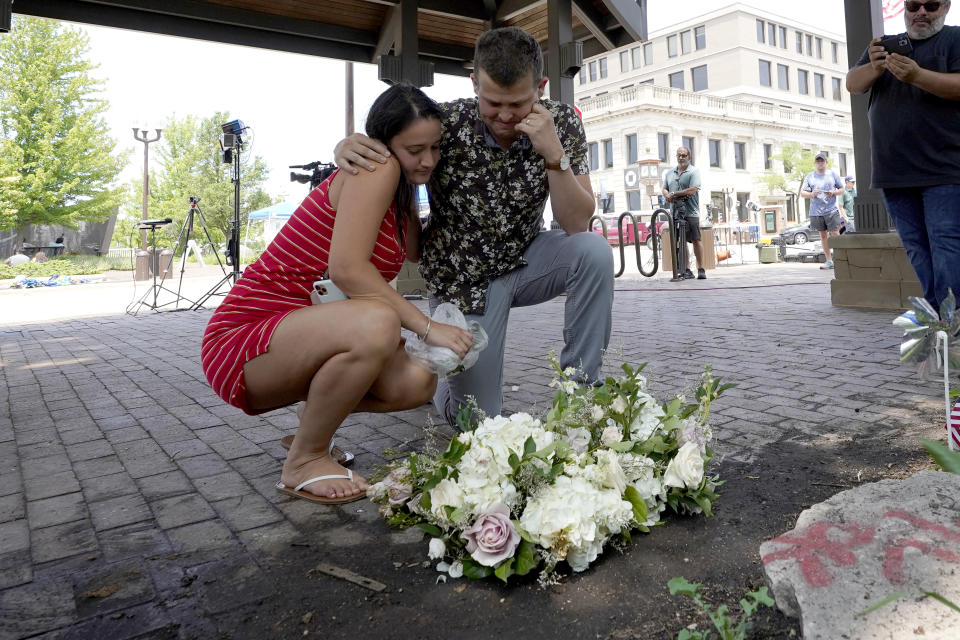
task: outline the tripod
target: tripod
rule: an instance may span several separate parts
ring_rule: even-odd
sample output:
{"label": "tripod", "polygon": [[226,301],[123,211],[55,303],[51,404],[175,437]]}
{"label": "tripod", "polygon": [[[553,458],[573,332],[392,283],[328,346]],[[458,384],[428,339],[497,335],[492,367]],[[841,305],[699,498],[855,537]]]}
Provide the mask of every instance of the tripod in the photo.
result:
{"label": "tripod", "polygon": [[[151,263],[152,285],[137,302],[130,303],[125,312],[131,315],[135,315],[144,307],[156,310],[173,303],[180,299],[179,292],[175,292],[163,286],[164,276],[158,285],[157,278],[157,270],[162,268],[166,272],[166,265],[161,264],[161,256],[157,254],[157,249],[155,241],[155,235],[157,227],[169,224],[173,219],[167,218],[163,219],[145,220],[138,224],[139,230],[149,230],[151,235],[150,244],[152,250],[150,258]],[[158,305],[158,296],[161,289],[177,296],[177,300]],[[152,302],[148,300],[152,295]]]}
{"label": "tripod", "polygon": [[[174,257],[182,247],[180,275],[177,290],[177,307],[179,311],[179,302],[181,298],[193,305],[197,304],[181,294],[186,263],[191,244],[195,218],[198,220],[220,266],[222,271],[226,274],[226,270],[207,228],[203,214],[199,206],[200,196],[189,196],[190,208],[174,244]],[[161,279],[161,285],[166,277],[166,271]],[[181,248],[181,239],[183,243]]]}
{"label": "tripod", "polygon": [[230,223],[230,238],[227,243],[225,255],[227,265],[232,267],[232,271],[229,272],[191,307],[192,311],[203,308],[203,304],[211,297],[215,295],[226,296],[229,291],[224,292],[220,289],[229,282],[231,288],[239,278],[241,273],[240,264],[241,260],[239,239],[240,221],[240,160],[242,148],[242,144],[239,134],[234,139],[234,145],[224,150],[224,162],[233,162],[233,173],[232,182],[234,186],[234,202],[233,219]]}

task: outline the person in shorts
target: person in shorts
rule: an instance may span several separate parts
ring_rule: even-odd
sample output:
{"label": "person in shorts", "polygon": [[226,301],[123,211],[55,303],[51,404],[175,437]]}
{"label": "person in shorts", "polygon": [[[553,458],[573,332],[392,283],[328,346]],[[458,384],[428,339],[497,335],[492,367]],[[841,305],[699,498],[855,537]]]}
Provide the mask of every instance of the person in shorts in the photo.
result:
{"label": "person in shorts", "polygon": [[826,155],[820,151],[815,157],[815,170],[806,175],[803,181],[800,193],[801,197],[810,200],[809,216],[811,228],[819,232],[826,261],[821,265],[821,269],[833,269],[834,267],[828,240],[830,236],[838,237],[842,219],[838,207],[837,197],[842,195],[844,191],[843,184],[838,174],[832,170],[827,169]]}
{"label": "person in shorts", "polygon": [[[706,279],[704,265],[703,248],[699,220],[699,191],[701,183],[699,170],[693,166],[690,160],[690,150],[686,147],[679,147],[676,152],[677,160],[677,166],[665,173],[662,188],[662,194],[665,201],[672,204],[675,200],[683,203],[685,216],[687,221],[686,240],[692,244],[698,269],[697,279]],[[679,265],[678,270],[681,274],[681,279],[690,279],[695,278],[687,265]]]}

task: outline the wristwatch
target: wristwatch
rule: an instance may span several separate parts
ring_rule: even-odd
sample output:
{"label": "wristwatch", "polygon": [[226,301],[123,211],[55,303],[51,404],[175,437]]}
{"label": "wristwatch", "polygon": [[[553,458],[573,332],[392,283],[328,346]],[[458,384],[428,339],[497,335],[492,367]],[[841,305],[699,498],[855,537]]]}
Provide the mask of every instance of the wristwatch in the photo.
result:
{"label": "wristwatch", "polygon": [[545,162],[546,169],[553,170],[565,171],[569,169],[570,165],[569,156],[564,152],[561,156],[558,162],[554,163],[549,162]]}

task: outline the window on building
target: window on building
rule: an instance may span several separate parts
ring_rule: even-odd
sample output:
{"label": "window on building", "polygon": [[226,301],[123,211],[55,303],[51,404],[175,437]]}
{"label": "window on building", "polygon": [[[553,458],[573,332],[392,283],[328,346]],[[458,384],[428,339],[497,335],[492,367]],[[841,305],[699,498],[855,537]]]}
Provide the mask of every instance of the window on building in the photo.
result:
{"label": "window on building", "polygon": [[763,143],[764,165],[764,170],[772,170],[772,159],[773,153],[772,148],[772,144]]}
{"label": "window on building", "polygon": [[817,37],[815,40],[816,44],[816,54],[819,59],[823,59],[823,42],[822,38]]}
{"label": "window on building", "polygon": [[666,40],[668,55],[668,57],[675,57],[678,55],[677,40],[677,35],[673,34],[668,36]]}
{"label": "window on building", "polygon": [[597,80],[597,65],[596,61],[591,61],[588,66],[589,72],[589,79],[592,83]]}
{"label": "window on building", "polygon": [[669,158],[669,133],[657,133],[658,143],[658,157],[661,162],[667,162]]}
{"label": "window on building", "polygon": [[838,152],[838,168],[840,175],[845,176],[847,175],[847,155],[843,152]]}
{"label": "window on building", "polygon": [[625,137],[626,157],[626,161],[628,165],[632,165],[638,161],[638,141],[637,134],[629,134]]}
{"label": "window on building", "polygon": [[684,89],[684,75],[682,71],[671,73],[668,75],[669,85],[671,88],[680,89]]}
{"label": "window on building", "polygon": [[759,81],[761,86],[768,87],[772,86],[771,79],[771,65],[770,61],[763,60],[759,60]]}
{"label": "window on building", "polygon": [[639,82],[638,85],[653,85],[654,83],[654,78],[650,78]]}
{"label": "window on building", "polygon": [[768,23],[768,44],[771,46],[776,46],[776,36],[777,26],[773,23]]}
{"label": "window on building", "polygon": [[841,101],[841,79],[837,77],[832,77],[832,94],[833,100],[837,101]]}
{"label": "window on building", "polygon": [[724,224],[728,222],[728,214],[724,202],[724,196],[722,192],[716,191],[710,191],[710,201],[715,211],[714,218],[714,222],[721,224]]}
{"label": "window on building", "polygon": [[606,198],[598,197],[598,204],[600,209],[602,213],[615,213],[616,209],[615,204],[615,193],[607,193]]}
{"label": "window on building", "polygon": [[637,69],[641,68],[642,64],[642,48],[638,46],[631,49],[631,53],[632,63],[633,69]]}
{"label": "window on building", "polygon": [[812,42],[813,44],[813,36],[809,34],[805,34],[806,51],[806,55],[811,56],[813,55]]}
{"label": "window on building", "polygon": [[700,91],[704,91],[708,89],[708,83],[707,64],[691,68],[692,86],[692,90],[695,92]]}
{"label": "window on building", "polygon": [[701,50],[706,48],[705,26],[701,25],[694,29],[694,34],[695,46],[696,50]]}
{"label": "window on building", "polygon": [[799,31],[795,31],[796,41],[796,52],[802,54],[803,52],[803,34]]}
{"label": "window on building", "polygon": [[594,171],[599,169],[599,150],[598,143],[592,142],[588,144],[589,154],[590,170]]}
{"label": "window on building", "polygon": [[778,88],[782,90],[789,90],[789,67],[785,65],[779,64],[777,65],[778,77]]}
{"label": "window on building", "polygon": [[580,86],[586,84],[587,74],[587,70],[583,68],[582,67],[578,73],[579,82]]}
{"label": "window on building", "polygon": [[614,166],[613,149],[612,139],[607,139],[603,141],[604,157],[604,168],[611,168]]}
{"label": "window on building", "polygon": [[779,26],[779,44],[782,49],[787,49],[787,28],[783,26]]}
{"label": "window on building", "polygon": [[809,95],[808,72],[809,71],[800,69],[798,72],[798,92],[802,95]]}
{"label": "window on building", "polygon": [[694,148],[695,144],[694,142],[694,138],[690,136],[682,136],[681,141],[681,145],[687,148],[689,152],[689,161],[691,164],[695,164],[695,152]]}
{"label": "window on building", "polygon": [[819,98],[824,98],[824,75],[822,74],[814,73],[814,86],[815,96]]}
{"label": "window on building", "polygon": [[763,20],[756,20],[757,34],[757,41],[761,43],[765,43],[765,24]]}
{"label": "window on building", "polygon": [[685,30],[680,33],[681,54],[686,54],[692,52],[692,32],[689,30]]}
{"label": "window on building", "polygon": [[607,61],[606,57],[604,57],[599,59],[599,63],[600,75],[601,78],[607,78]]}
{"label": "window on building", "polygon": [[708,141],[709,149],[709,165],[712,167],[721,167],[721,141],[711,139]]}
{"label": "window on building", "polygon": [[741,142],[734,142],[734,152],[735,168],[742,170],[746,168],[746,154],[745,143]]}
{"label": "window on building", "polygon": [[650,42],[648,42],[643,45],[643,49],[644,65],[652,65],[654,61],[654,57],[653,44]]}
{"label": "window on building", "polygon": [[784,157],[783,162],[783,170],[785,174],[790,174],[793,170],[793,165],[791,161],[786,157]]}
{"label": "window on building", "polygon": [[623,51],[619,53],[620,63],[620,69],[622,74],[630,70],[630,58],[629,51]]}
{"label": "window on building", "polygon": [[736,192],[736,203],[738,219],[738,222],[750,222],[750,213],[751,213],[746,204],[750,199],[750,192]]}

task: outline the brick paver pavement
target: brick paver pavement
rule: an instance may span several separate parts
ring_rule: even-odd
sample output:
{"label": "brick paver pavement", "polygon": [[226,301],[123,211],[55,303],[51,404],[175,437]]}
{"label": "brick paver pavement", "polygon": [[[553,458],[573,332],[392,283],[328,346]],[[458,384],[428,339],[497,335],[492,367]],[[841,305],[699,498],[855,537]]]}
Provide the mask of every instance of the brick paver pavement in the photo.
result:
{"label": "brick paver pavement", "polygon": [[[278,496],[274,490],[284,453],[277,440],[296,427],[292,408],[251,418],[224,404],[205,384],[198,358],[200,338],[210,312],[204,311],[10,323],[6,304],[0,334],[0,638],[59,637],[127,639],[137,637],[246,637],[241,611],[278,595],[273,571],[300,545],[369,545],[372,550],[416,541],[407,534],[389,532],[368,501],[332,508]],[[937,383],[919,381],[911,369],[897,365],[898,331],[890,325],[894,313],[836,308],[829,305],[829,274],[812,265],[751,265],[717,269],[708,280],[671,284],[663,278],[618,280],[608,371],[615,374],[620,362],[646,362],[655,393],[692,386],[705,363],[712,363],[716,373],[740,384],[716,403],[712,421],[719,456],[749,464],[766,446],[786,440],[814,446],[872,431],[900,439],[940,435],[934,427],[943,408]],[[545,353],[559,346],[563,298],[538,307],[514,311],[510,323],[504,393],[506,411],[545,409],[552,396]],[[391,449],[423,446],[424,426],[434,414],[426,407],[401,413],[351,416],[338,432],[339,444],[357,454],[356,471],[369,475]],[[358,627],[328,629],[329,636],[352,635]],[[587,586],[594,578],[588,573],[574,578]],[[558,613],[556,629],[571,621]],[[444,622],[437,620],[437,637],[443,637]],[[434,588],[449,595],[449,584]]]}

